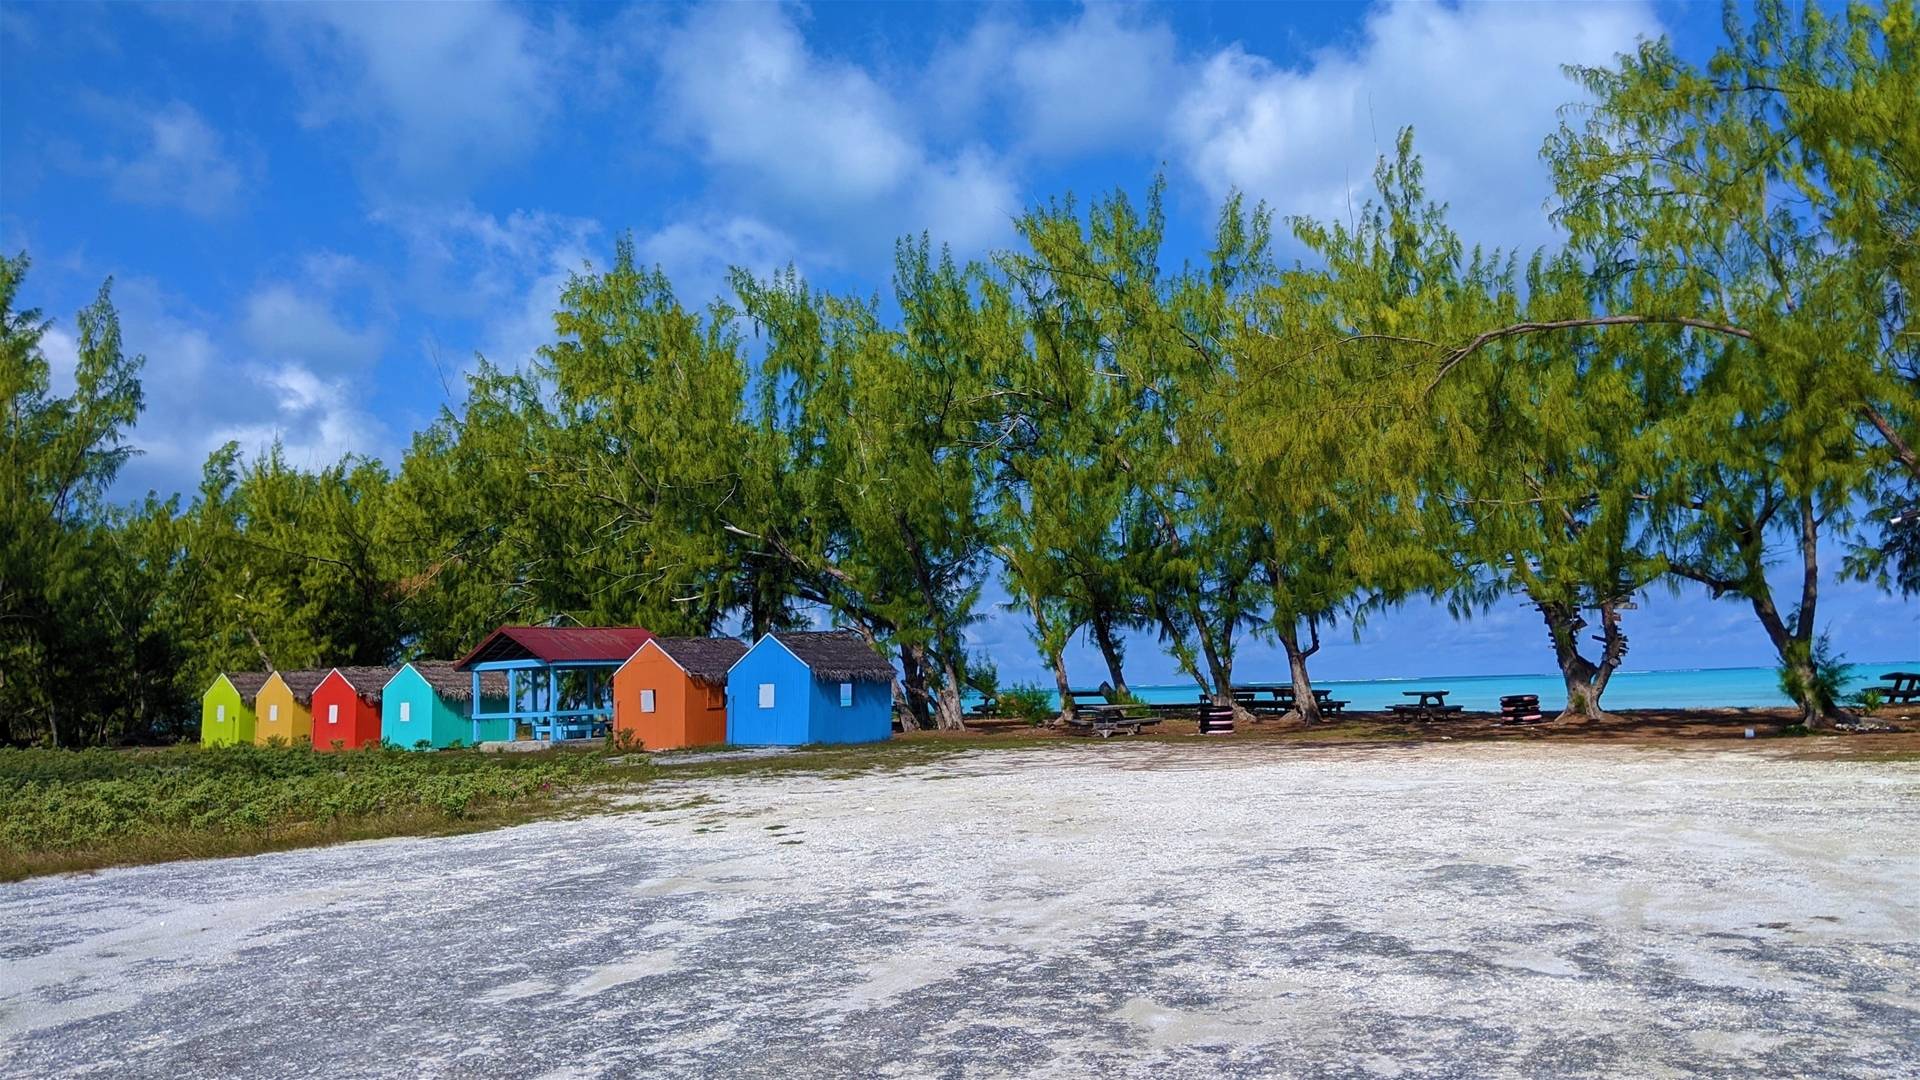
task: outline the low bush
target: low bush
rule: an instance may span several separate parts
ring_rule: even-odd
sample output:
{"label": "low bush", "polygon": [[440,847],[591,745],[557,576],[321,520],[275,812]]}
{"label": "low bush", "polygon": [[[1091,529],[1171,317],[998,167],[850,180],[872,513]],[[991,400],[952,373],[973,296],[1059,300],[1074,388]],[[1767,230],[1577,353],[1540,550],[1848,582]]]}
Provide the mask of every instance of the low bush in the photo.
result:
{"label": "low bush", "polygon": [[1050,720],[1058,711],[1053,702],[1053,694],[1039,687],[1031,685],[1017,685],[1001,691],[996,700],[999,710],[1005,717],[1025,720],[1036,725]]}
{"label": "low bush", "polygon": [[115,852],[140,848],[145,859],[168,844],[187,855],[210,849],[235,850],[293,829],[312,834],[380,834],[371,822],[405,820],[408,833],[455,825],[476,815],[543,801],[641,766],[612,764],[601,755],[570,752],[487,755],[473,749],[427,753],[381,748],[327,754],[302,747],[183,746],[154,750],[0,749],[0,878],[30,873],[37,857],[73,855],[73,865],[122,861]]}

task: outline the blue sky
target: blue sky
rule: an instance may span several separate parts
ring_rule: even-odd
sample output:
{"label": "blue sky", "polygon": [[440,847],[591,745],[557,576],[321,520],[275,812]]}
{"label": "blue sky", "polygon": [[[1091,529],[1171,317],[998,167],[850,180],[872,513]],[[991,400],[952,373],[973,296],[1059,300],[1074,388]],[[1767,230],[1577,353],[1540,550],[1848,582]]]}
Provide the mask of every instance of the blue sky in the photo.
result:
{"label": "blue sky", "polygon": [[[1434,191],[1471,241],[1529,247],[1551,240],[1538,146],[1574,92],[1559,65],[1604,62],[1643,36],[1669,34],[1685,54],[1704,55],[1719,41],[1717,4],[1009,6],[849,4],[812,6],[182,5],[6,4],[0,15],[0,246],[35,257],[26,299],[61,320],[47,345],[57,361],[71,356],[72,313],[111,274],[130,347],[147,355],[148,408],[121,494],[190,487],[208,450],[231,438],[254,450],[279,437],[297,462],[316,465],[353,450],[396,463],[410,433],[452,400],[476,353],[515,366],[549,337],[553,300],[570,270],[605,259],[623,232],[692,299],[713,294],[729,264],[765,270],[791,262],[824,287],[882,289],[894,236],[924,229],[965,256],[1008,242],[1012,214],[1053,194],[1142,187],[1159,170],[1167,175],[1176,258],[1197,250],[1220,196],[1239,188],[1287,213],[1341,216],[1363,196],[1374,157],[1411,123]],[[1374,618],[1357,644],[1338,630],[1316,667],[1327,677],[1551,670],[1538,617],[1517,603],[1460,624],[1423,604]],[[1688,591],[1650,595],[1629,624],[1634,668],[1770,663],[1768,645],[1748,609]],[[1920,615],[1904,602],[1835,582],[1822,619],[1847,655],[1876,660],[1920,655]],[[996,612],[978,634],[1008,677],[1038,676],[1020,623]],[[1145,640],[1134,648],[1137,681],[1172,680],[1173,665]],[[1273,661],[1259,646],[1243,661],[1250,676]],[[1073,658],[1078,679],[1099,673],[1084,651]]]}

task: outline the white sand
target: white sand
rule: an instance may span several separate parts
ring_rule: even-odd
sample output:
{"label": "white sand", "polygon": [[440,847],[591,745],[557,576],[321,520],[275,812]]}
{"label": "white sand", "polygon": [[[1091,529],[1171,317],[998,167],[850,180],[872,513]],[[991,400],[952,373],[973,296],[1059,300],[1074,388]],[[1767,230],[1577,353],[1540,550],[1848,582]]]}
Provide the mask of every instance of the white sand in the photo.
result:
{"label": "white sand", "polygon": [[1404,1075],[1915,1075],[1920,1054],[1920,765],[1791,760],[1764,747],[1706,750],[1500,745],[1316,749],[1121,743],[965,754],[922,768],[843,779],[800,773],[672,782],[670,801],[700,806],[539,824],[464,838],[391,841],[0,886],[0,1072],[37,1076],[99,1069],[117,1075],[1187,1075],[1313,1073]]}

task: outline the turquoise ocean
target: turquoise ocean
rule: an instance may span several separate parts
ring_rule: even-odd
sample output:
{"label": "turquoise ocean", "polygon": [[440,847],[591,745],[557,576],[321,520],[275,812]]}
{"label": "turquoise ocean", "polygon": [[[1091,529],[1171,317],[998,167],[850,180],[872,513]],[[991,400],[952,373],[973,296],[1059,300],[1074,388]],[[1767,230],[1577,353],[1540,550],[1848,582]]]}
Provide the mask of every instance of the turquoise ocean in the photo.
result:
{"label": "turquoise ocean", "polygon": [[[1767,666],[1724,668],[1623,671],[1614,674],[1602,700],[1608,709],[1746,707],[1782,707],[1791,704],[1780,689],[1776,670]],[[1448,702],[1475,711],[1496,711],[1501,695],[1538,693],[1544,707],[1557,708],[1565,703],[1565,685],[1558,674],[1511,674],[1457,677],[1414,677],[1359,680],[1314,680],[1315,688],[1331,690],[1335,698],[1348,700],[1352,709],[1375,710],[1410,700],[1403,692],[1417,690],[1449,690]],[[1892,671],[1920,671],[1920,659],[1852,664],[1849,669],[1848,692],[1879,682],[1881,674]],[[1197,700],[1198,692],[1192,683],[1134,686],[1133,692],[1145,701],[1171,703]],[[1239,677],[1248,683],[1285,682],[1284,669],[1276,672],[1240,672]]]}

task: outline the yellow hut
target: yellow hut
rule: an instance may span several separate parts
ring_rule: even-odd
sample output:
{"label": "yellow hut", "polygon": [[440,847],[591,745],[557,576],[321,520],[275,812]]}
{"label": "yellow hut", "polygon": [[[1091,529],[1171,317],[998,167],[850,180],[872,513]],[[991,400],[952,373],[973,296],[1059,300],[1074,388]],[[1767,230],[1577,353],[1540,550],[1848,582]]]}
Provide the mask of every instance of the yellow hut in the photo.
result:
{"label": "yellow hut", "polygon": [[313,692],[328,673],[328,668],[317,671],[274,672],[261,687],[254,699],[254,742],[264,745],[276,737],[288,745],[310,744],[313,724],[310,705]]}

